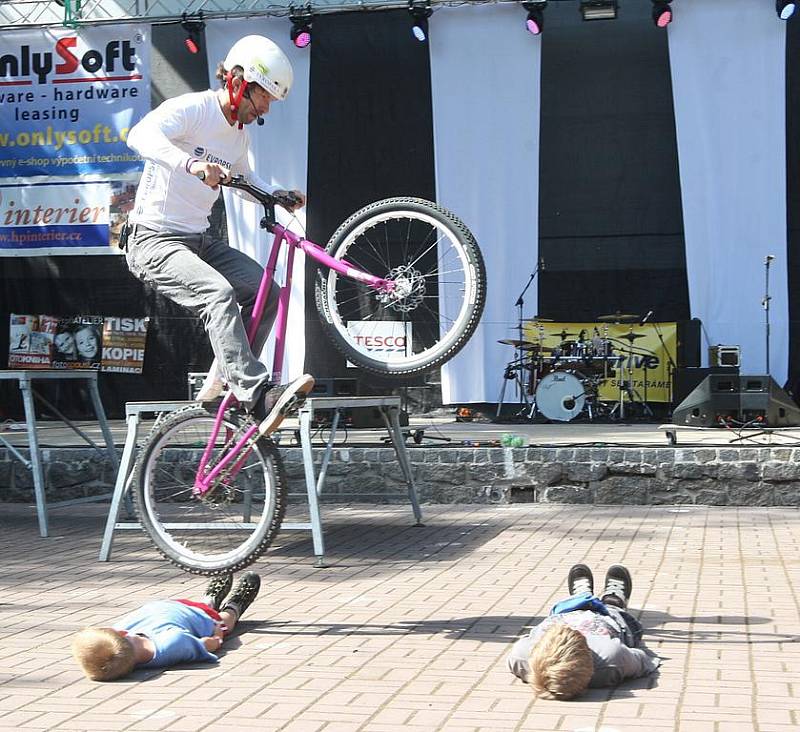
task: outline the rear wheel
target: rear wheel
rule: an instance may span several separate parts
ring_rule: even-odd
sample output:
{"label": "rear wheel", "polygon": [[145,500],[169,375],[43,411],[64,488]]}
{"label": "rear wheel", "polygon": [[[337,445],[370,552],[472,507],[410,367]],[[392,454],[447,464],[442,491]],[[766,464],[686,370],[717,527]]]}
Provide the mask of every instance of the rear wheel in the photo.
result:
{"label": "rear wheel", "polygon": [[355,364],[375,373],[398,377],[409,376],[440,366],[454,356],[468,341],[478,324],[485,302],[486,280],[482,257],[474,238],[463,222],[448,211],[434,203],[414,198],[393,198],[374,203],[355,213],[340,226],[327,245],[327,253],[377,277],[391,280],[396,284],[392,292],[381,292],[366,284],[329,270],[319,272],[315,291],[317,307],[324,327],[336,346]]}
{"label": "rear wheel", "polygon": [[[243,453],[242,463],[237,471],[222,474],[208,493],[199,498],[193,492],[195,475],[211,435],[216,413],[209,411],[199,403],[176,411],[157,424],[142,447],[133,478],[135,504],[142,526],[160,553],[183,570],[206,575],[237,571],[252,563],[267,549],[279,529],[285,510],[287,483],[281,459],[273,443],[265,438],[253,439]],[[209,468],[214,467],[252,422],[244,414],[230,410],[225,416],[210,457]]]}

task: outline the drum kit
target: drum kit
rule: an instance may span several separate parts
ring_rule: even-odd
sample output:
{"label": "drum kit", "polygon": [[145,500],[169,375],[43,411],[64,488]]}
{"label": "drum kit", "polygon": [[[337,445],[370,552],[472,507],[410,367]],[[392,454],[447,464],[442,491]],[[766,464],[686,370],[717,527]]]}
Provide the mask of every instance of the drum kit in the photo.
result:
{"label": "drum kit", "polygon": [[[618,313],[600,315],[596,319],[597,325],[575,332],[546,333],[545,323],[554,321],[540,317],[525,319],[527,332],[535,331],[534,340],[519,339],[502,339],[497,342],[516,349],[516,357],[505,366],[502,389],[498,401],[497,417],[499,417],[509,382],[515,382],[520,403],[524,405],[516,416],[530,421],[539,413],[549,420],[566,422],[575,419],[585,411],[589,419],[602,418],[624,419],[626,406],[633,403],[640,404],[644,413],[653,416],[647,404],[647,394],[641,395],[633,386],[634,343],[647,334],[634,332],[634,324],[643,324],[649,316]],[[601,385],[616,377],[618,384],[617,401],[609,403],[600,401],[599,393]],[[611,324],[629,326],[628,332],[618,337],[609,336]],[[642,355],[642,349],[636,347],[636,355]],[[647,368],[648,360],[643,358],[643,367]]]}

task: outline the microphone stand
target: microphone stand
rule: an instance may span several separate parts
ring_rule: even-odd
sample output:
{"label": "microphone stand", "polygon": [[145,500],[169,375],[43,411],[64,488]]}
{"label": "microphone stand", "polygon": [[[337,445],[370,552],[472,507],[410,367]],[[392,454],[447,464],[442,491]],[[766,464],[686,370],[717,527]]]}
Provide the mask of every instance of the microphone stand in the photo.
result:
{"label": "microphone stand", "polygon": [[769,315],[770,311],[770,304],[771,298],[769,294],[769,272],[771,263],[775,255],[767,255],[764,260],[765,270],[765,295],[762,301],[762,306],[765,312],[765,326],[766,348],[766,375],[770,376],[770,319]]}
{"label": "microphone stand", "polygon": [[[515,305],[518,309],[518,339],[521,343],[523,339],[523,320],[524,296],[538,274],[543,267],[543,263],[540,257],[535,269],[530,275],[528,281],[517,299]],[[523,402],[524,385],[518,381],[518,391],[519,403]],[[520,344],[517,350],[517,362],[522,363],[524,354],[524,350]]]}

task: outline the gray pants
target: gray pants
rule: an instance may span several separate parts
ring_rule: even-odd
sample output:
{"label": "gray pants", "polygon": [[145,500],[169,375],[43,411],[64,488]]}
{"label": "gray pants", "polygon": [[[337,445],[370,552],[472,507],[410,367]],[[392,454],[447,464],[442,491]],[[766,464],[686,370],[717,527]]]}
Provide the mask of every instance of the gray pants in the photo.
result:
{"label": "gray pants", "polygon": [[264,313],[251,350],[244,325],[251,315],[263,271],[260,265],[246,255],[205,234],[160,233],[137,225],[129,237],[126,256],[130,271],[138,278],[164,296],[198,316],[203,322],[223,378],[237,399],[245,405],[251,405],[262,386],[270,381],[270,371],[257,357],[272,327],[276,314],[279,288],[273,281]]}

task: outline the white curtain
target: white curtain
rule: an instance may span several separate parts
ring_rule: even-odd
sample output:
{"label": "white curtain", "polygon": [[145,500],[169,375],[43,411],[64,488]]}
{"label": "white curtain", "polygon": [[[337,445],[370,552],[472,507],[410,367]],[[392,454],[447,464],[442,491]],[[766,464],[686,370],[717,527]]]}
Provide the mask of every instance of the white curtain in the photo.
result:
{"label": "white curtain", "polygon": [[669,46],[678,143],[691,314],[704,322],[703,357],[707,358],[708,344],[740,345],[742,350],[742,373],[764,373],[766,360],[765,318],[761,303],[765,293],[765,256],[775,254],[770,273],[771,374],[781,386],[786,380],[788,365],[788,312],[785,117],[785,23],[777,18],[774,3],[749,0],[694,0],[676,6],[675,20],[669,27]]}
{"label": "white curtain", "polygon": [[[513,348],[496,343],[500,339],[517,337],[514,328],[517,322],[514,304],[538,260],[538,173],[539,165],[540,39],[525,31],[525,15],[517,4],[440,7],[429,21],[437,200],[464,220],[475,236],[485,259],[488,283],[487,304],[480,326],[464,350],[442,369],[443,401],[448,404],[497,401],[505,364],[514,357]],[[535,282],[525,296],[527,318],[536,314],[537,290]]]}
{"label": "white curtain", "polygon": [[[294,73],[294,84],[286,100],[272,105],[263,126],[250,125],[254,168],[263,180],[281,188],[307,190],[308,108],[310,49],[297,49],[289,39],[290,23],[285,19],[249,18],[245,19],[213,19],[206,23],[207,53],[211,88],[218,88],[219,83],[215,78],[216,68],[234,42],[245,35],[257,34],[266,36],[278,44],[290,59]],[[224,191],[230,245],[244,252],[264,265],[269,251],[271,239],[259,226],[263,208],[228,191]],[[286,349],[283,368],[282,382],[303,373],[305,353],[304,272],[305,255],[297,250],[293,268],[293,286],[288,317]],[[261,353],[261,359],[271,367],[274,342],[271,336]],[[282,285],[285,275],[285,251],[278,264],[275,280]],[[297,233],[302,233],[305,223],[305,214],[302,210],[298,215],[299,222],[290,227]],[[290,216],[278,208],[280,223],[289,224]]]}

